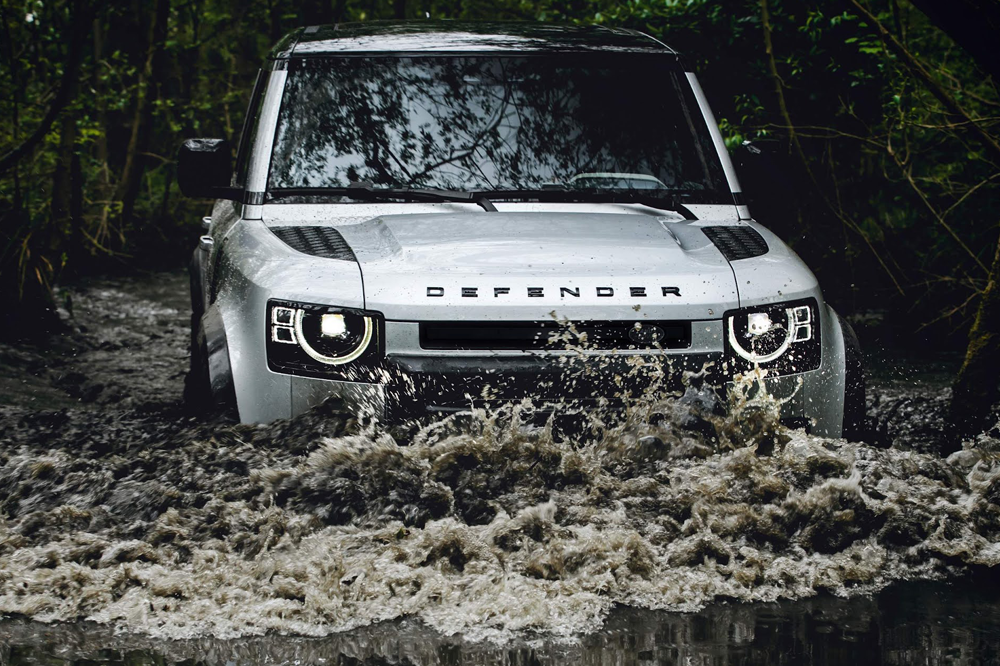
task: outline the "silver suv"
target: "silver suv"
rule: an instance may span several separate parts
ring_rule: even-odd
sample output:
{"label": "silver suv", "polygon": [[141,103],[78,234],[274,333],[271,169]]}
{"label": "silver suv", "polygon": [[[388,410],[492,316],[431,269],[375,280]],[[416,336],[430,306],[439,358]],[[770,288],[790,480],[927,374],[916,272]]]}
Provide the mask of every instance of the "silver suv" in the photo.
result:
{"label": "silver suv", "polygon": [[179,154],[179,182],[186,195],[217,199],[192,262],[193,348],[187,395],[195,402],[229,404],[246,423],[289,418],[335,395],[357,410],[391,422],[531,397],[541,404],[566,401],[613,406],[645,391],[678,389],[691,372],[716,387],[755,367],[763,368],[768,389],[783,400],[782,419],[831,437],[849,433],[864,417],[864,384],[854,335],[824,301],[815,276],[779,238],[752,219],[716,124],[695,76],[668,46],[638,31],[525,24],[427,22],[308,27],[281,40],[258,77],[233,167],[226,140],[187,140]]}

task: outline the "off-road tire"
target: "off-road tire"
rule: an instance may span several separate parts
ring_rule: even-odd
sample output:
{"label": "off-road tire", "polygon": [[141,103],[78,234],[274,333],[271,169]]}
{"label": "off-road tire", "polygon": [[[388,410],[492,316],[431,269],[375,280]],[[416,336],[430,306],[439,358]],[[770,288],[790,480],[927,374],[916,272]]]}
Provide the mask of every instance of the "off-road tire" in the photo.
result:
{"label": "off-road tire", "polygon": [[202,275],[201,264],[205,256],[200,250],[196,250],[189,265],[192,312],[190,323],[190,366],[186,376],[183,396],[186,409],[189,413],[200,416],[222,416],[226,418],[237,419],[235,392],[231,381],[213,390],[209,368],[209,356],[205,336],[202,330],[202,319],[205,312],[201,279]]}
{"label": "off-road tire", "polygon": [[183,396],[185,405],[189,412],[200,415],[206,414],[211,410],[212,398],[206,351],[199,340],[198,332],[204,310],[201,280],[201,263],[203,254],[199,248],[193,254],[189,267],[190,298],[192,311],[190,319],[190,365],[186,376]]}

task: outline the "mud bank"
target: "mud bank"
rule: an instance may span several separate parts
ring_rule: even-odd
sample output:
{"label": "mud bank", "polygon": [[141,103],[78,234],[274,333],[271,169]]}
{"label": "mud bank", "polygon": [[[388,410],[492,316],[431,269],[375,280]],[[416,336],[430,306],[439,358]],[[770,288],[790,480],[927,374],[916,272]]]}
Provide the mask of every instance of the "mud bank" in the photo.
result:
{"label": "mud bank", "polygon": [[729,418],[691,420],[690,401],[652,400],[636,405],[627,423],[578,438],[520,424],[520,415],[487,413],[430,424],[402,448],[388,436],[360,425],[329,404],[292,421],[257,427],[186,417],[180,402],[187,332],[182,275],[136,283],[98,283],[72,293],[74,334],[33,349],[5,349],[5,380],[32,388],[0,409],[0,614],[45,622],[88,620],[155,637],[185,639],[282,633],[319,637],[403,618],[467,640],[517,641],[532,637],[574,643],[603,626],[615,608],[695,612],[720,599],[761,604],[824,595],[856,598],[898,581],[961,576],[1000,564],[1000,440],[990,431],[945,460],[935,453],[948,432],[936,424],[947,397],[934,385],[912,390],[887,382],[870,401],[881,446],[825,439],[781,428],[765,405],[749,405]]}

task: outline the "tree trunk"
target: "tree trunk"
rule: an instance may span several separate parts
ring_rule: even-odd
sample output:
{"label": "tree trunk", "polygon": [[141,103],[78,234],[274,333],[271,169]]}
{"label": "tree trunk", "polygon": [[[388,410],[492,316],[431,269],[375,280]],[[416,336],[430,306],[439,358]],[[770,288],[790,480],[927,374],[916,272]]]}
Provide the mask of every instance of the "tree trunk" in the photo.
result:
{"label": "tree trunk", "polygon": [[70,236],[67,265],[72,273],[77,275],[86,271],[89,254],[85,251],[83,235],[83,222],[84,204],[83,193],[84,181],[79,151],[74,151],[71,162],[70,171],[70,186],[71,190],[70,207]]}
{"label": "tree trunk", "polygon": [[101,130],[95,138],[96,157],[100,165],[101,177],[101,183],[104,190],[101,198],[105,198],[109,194],[110,184],[110,173],[107,131],[108,121],[107,106],[105,96],[106,88],[101,79],[101,71],[104,66],[104,34],[103,17],[98,16],[93,20],[94,60],[91,75],[91,85],[96,94],[96,101],[97,125]]}
{"label": "tree trunk", "polygon": [[267,11],[269,22],[270,41],[273,43],[278,41],[282,37],[281,18],[281,8],[280,3],[276,0],[269,0],[267,4]]}
{"label": "tree trunk", "polygon": [[[6,5],[0,2],[0,26],[3,30],[5,54],[10,69],[11,85],[10,97],[12,138],[15,144],[20,141],[20,109],[23,92],[20,83],[19,62],[13,51],[13,41],[10,34]],[[20,174],[18,166],[14,163],[12,176],[13,186],[12,207],[14,211],[21,211],[22,205]],[[7,228],[12,225],[2,224],[0,229]]]}
{"label": "tree trunk", "polygon": [[50,221],[45,245],[50,254],[57,252],[61,244],[60,239],[70,230],[72,217],[73,199],[72,164],[76,147],[77,129],[76,114],[71,110],[67,110],[61,119],[58,149],[53,176],[53,182],[50,205]]}
{"label": "tree trunk", "polygon": [[[954,385],[950,412],[951,420],[964,436],[976,435],[985,424],[986,418],[998,397],[998,370],[1000,366],[1000,243],[998,243],[986,287],[981,296],[975,319],[969,334],[969,342],[965,358]],[[955,441],[955,449],[959,448],[961,442]]]}
{"label": "tree trunk", "polygon": [[169,0],[156,0],[150,26],[146,61],[139,78],[138,89],[138,97],[124,165],[114,199],[121,202],[121,210],[120,219],[123,226],[132,222],[137,198],[139,193],[151,136],[153,113],[153,103],[157,96],[157,88],[162,83],[157,75],[162,71],[161,61],[167,30],[167,23],[169,15]]}

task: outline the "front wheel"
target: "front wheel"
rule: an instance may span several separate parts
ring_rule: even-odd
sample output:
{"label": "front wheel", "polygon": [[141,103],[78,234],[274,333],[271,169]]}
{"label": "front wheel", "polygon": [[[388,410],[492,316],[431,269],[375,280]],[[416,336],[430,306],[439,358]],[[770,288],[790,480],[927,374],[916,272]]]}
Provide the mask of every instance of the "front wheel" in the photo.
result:
{"label": "front wheel", "polygon": [[199,339],[198,333],[204,309],[202,294],[202,273],[203,251],[199,248],[193,253],[189,268],[191,305],[190,332],[190,361],[189,370],[186,376],[183,395],[185,405],[190,412],[201,415],[207,413],[212,401],[207,355]]}
{"label": "front wheel", "polygon": [[[219,317],[205,316],[205,304],[202,286],[203,273],[202,266],[206,253],[199,248],[194,254],[189,267],[190,275],[192,311],[191,320],[190,359],[189,370],[185,378],[184,402],[188,412],[201,416],[220,414],[229,418],[236,418],[236,400],[228,365],[228,351],[223,330]],[[210,368],[213,352],[217,361],[221,359],[225,361],[222,365],[222,372],[218,372],[214,382]],[[212,335],[206,329],[208,325]],[[209,344],[210,338],[213,346]]]}
{"label": "front wheel", "polygon": [[207,359],[203,347],[198,343],[197,336],[192,332],[189,369],[185,379],[184,392],[183,396],[185,405],[190,412],[200,415],[210,412],[213,404]]}
{"label": "front wheel", "polygon": [[219,415],[231,419],[237,419],[236,397],[231,375],[228,371],[228,352],[223,341],[220,348],[214,349],[214,354],[225,354],[226,365],[222,372],[217,371],[214,378],[210,369],[212,350],[206,342],[206,336],[200,327],[194,336],[191,347],[190,368],[185,379],[184,400],[187,409],[192,413],[200,416]]}

